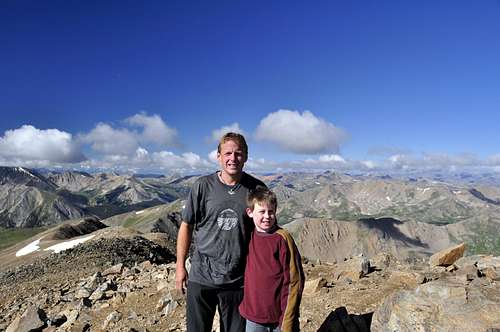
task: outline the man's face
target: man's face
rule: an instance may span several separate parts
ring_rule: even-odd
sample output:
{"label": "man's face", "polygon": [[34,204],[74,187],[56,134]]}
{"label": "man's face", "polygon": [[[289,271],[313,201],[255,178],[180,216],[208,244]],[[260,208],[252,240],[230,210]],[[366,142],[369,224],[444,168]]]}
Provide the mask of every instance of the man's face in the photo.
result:
{"label": "man's face", "polygon": [[243,151],[240,147],[237,142],[230,140],[222,144],[220,153],[216,154],[223,171],[230,175],[237,175],[241,173],[244,165],[246,161],[246,157]]}
{"label": "man's face", "polygon": [[247,214],[253,219],[257,232],[268,232],[272,230],[276,222],[275,207],[264,202],[262,203],[255,203],[253,211],[247,207]]}

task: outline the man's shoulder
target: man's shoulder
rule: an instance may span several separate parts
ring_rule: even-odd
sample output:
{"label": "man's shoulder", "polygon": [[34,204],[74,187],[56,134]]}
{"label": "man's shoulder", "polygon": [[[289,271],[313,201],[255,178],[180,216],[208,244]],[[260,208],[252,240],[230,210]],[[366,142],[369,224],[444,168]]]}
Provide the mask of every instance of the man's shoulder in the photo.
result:
{"label": "man's shoulder", "polygon": [[264,182],[254,176],[249,174],[245,172],[243,172],[242,183],[249,187],[253,188],[252,189],[259,186],[267,187],[264,183]]}
{"label": "man's shoulder", "polygon": [[216,173],[213,173],[205,175],[199,177],[194,181],[193,186],[199,186],[199,185],[208,183],[213,181]]}

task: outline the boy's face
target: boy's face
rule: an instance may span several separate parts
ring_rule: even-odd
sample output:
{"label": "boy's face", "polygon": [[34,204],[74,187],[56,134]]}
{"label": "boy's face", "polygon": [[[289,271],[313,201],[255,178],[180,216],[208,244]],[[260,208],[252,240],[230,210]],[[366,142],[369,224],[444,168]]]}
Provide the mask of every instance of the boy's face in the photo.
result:
{"label": "boy's face", "polygon": [[253,219],[257,232],[267,232],[271,231],[276,223],[275,207],[264,202],[260,203],[254,203],[254,209],[247,208],[247,214]]}
{"label": "boy's face", "polygon": [[229,140],[222,144],[220,154],[219,152],[217,156],[220,164],[224,172],[230,175],[236,175],[241,173],[244,165],[246,161],[246,157],[244,153],[242,148],[238,144],[238,143],[232,140]]}

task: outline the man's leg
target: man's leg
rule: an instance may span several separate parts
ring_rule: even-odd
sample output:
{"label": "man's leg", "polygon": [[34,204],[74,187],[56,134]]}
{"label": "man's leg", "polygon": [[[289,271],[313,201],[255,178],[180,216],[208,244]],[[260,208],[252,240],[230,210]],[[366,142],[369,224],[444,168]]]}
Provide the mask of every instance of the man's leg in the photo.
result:
{"label": "man's leg", "polygon": [[245,330],[245,319],[240,316],[238,308],[243,298],[243,289],[223,290],[219,290],[217,296],[219,301],[220,323],[220,332],[241,332]]}
{"label": "man's leg", "polygon": [[193,282],[188,282],[187,289],[187,332],[210,332],[212,327],[215,312],[217,303],[217,298],[216,291],[212,288],[207,287]]}

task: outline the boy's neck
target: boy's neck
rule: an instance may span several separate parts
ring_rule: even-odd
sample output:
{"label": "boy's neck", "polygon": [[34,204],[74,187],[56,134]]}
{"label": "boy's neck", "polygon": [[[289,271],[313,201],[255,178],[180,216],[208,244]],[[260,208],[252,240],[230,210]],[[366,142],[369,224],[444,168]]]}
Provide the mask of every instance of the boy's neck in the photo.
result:
{"label": "boy's neck", "polygon": [[268,230],[260,230],[257,228],[255,228],[255,230],[256,232],[264,234],[264,233],[271,234],[275,232],[278,228],[277,222],[276,224],[275,224]]}

